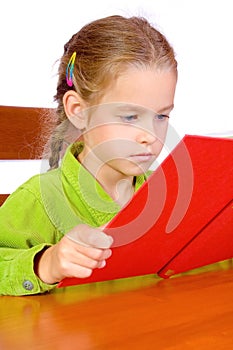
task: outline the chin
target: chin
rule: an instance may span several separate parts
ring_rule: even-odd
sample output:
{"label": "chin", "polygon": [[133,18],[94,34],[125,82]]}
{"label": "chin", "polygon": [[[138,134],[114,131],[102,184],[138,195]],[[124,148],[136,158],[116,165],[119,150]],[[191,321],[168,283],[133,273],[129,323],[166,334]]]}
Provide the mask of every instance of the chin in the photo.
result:
{"label": "chin", "polygon": [[151,165],[150,163],[149,165],[143,164],[143,166],[141,165],[140,167],[139,165],[137,166],[135,165],[128,168],[124,169],[123,173],[128,176],[139,176],[145,174],[149,169]]}

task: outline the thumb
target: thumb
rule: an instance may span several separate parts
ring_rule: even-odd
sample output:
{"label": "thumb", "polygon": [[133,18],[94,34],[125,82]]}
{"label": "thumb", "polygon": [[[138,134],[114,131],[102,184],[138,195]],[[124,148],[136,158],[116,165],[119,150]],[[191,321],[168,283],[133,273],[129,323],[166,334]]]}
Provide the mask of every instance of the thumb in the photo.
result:
{"label": "thumb", "polygon": [[93,228],[89,226],[84,224],[80,224],[72,229],[71,231],[66,234],[66,237],[79,244],[88,247],[93,247],[97,248],[106,249],[110,248],[113,242],[113,238],[110,236],[104,233],[99,229],[97,228]]}

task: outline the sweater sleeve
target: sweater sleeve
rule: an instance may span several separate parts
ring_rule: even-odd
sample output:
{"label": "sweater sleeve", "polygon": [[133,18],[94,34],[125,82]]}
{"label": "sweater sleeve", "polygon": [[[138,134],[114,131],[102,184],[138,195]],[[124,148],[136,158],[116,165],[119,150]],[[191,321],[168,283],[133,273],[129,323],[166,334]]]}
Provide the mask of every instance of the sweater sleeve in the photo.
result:
{"label": "sweater sleeve", "polygon": [[38,195],[27,187],[22,186],[11,195],[9,197],[0,209],[0,295],[26,295],[42,293],[52,289],[57,285],[48,285],[44,283],[38,278],[34,272],[34,260],[36,255],[44,249],[56,243],[61,239],[61,235],[55,228],[49,218]]}

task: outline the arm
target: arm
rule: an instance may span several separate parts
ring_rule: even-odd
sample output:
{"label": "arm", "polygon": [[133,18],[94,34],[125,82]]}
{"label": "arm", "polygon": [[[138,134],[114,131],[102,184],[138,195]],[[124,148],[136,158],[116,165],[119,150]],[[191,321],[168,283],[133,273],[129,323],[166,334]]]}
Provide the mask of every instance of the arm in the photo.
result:
{"label": "arm", "polygon": [[61,235],[54,227],[47,216],[41,204],[34,194],[24,189],[20,189],[13,193],[0,209],[0,294],[5,295],[17,295],[34,294],[44,292],[55,287],[44,283],[38,278],[34,272],[34,259],[40,252],[51,246],[61,239]]}
{"label": "arm", "polygon": [[75,277],[84,278],[89,276],[94,268],[100,268],[105,266],[105,260],[112,255],[109,248],[112,243],[112,239],[97,229],[94,229],[86,225],[78,225],[65,236],[61,233],[57,231],[51,222],[42,204],[35,194],[27,189],[23,188],[12,194],[6,202],[0,209],[0,294],[5,295],[25,295],[41,293],[48,291],[55,287],[57,282],[66,277]]}
{"label": "arm", "polygon": [[111,237],[97,229],[84,224],[80,224],[75,227],[69,232],[56,244],[47,249],[39,255],[36,264],[36,272],[40,279],[46,283],[50,284],[58,282],[67,277],[85,278],[90,276],[94,268],[102,268],[106,265],[106,261],[111,255],[111,250],[109,249],[113,241]]}

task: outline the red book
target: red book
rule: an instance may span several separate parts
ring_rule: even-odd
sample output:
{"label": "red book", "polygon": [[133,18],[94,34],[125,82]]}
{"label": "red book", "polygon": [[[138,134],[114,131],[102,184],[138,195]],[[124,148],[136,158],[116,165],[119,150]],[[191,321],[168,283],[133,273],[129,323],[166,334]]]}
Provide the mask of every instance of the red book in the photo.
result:
{"label": "red book", "polygon": [[106,267],[94,270],[91,276],[85,279],[67,278],[59,283],[58,287],[110,280],[121,278],[157,273],[164,278],[172,275],[233,257],[233,139],[186,135],[136,193],[131,200],[112,220],[103,231],[114,237],[113,254],[107,261]]}

